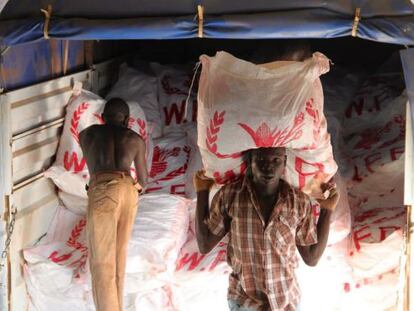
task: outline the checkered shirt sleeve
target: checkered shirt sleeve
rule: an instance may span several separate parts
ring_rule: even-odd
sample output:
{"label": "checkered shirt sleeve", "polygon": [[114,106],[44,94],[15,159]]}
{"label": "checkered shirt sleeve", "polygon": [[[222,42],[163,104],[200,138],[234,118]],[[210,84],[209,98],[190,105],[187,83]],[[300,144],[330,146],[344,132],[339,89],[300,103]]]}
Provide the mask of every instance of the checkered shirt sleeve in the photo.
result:
{"label": "checkered shirt sleeve", "polygon": [[209,217],[205,222],[212,233],[217,236],[223,236],[227,233],[225,229],[224,222],[223,208],[224,206],[224,191],[223,186],[214,196],[210,206]]}
{"label": "checkered shirt sleeve", "polygon": [[298,202],[299,223],[296,230],[296,244],[298,245],[305,246],[315,244],[317,243],[317,230],[314,213],[313,212],[314,208],[316,208],[315,204],[319,204],[317,202],[313,203],[308,196],[303,193],[297,197]]}

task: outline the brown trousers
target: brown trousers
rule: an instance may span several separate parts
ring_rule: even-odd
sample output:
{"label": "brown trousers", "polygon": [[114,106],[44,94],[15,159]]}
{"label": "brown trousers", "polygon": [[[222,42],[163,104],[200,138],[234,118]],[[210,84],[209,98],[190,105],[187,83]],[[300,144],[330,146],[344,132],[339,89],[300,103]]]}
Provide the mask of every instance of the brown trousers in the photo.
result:
{"label": "brown trousers", "polygon": [[137,208],[138,191],[134,180],[128,175],[122,172],[105,172],[92,175],[90,180],[88,194],[89,200],[88,204],[87,223],[90,268],[92,281],[93,297],[97,311],[119,311],[123,310],[123,291],[128,240],[129,241],[136,214]]}

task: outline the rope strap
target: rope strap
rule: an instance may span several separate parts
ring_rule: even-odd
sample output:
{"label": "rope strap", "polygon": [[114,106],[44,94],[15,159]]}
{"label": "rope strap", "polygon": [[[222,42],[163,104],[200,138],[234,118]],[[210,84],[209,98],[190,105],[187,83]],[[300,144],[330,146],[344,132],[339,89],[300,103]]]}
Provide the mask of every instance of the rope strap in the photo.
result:
{"label": "rope strap", "polygon": [[43,12],[45,16],[45,20],[43,32],[44,33],[44,37],[45,39],[49,39],[50,38],[48,33],[49,31],[49,26],[52,13],[52,6],[49,4],[47,8],[47,10],[43,9],[41,9],[41,12]]}
{"label": "rope strap", "polygon": [[202,5],[198,5],[197,7],[198,15],[198,38],[203,38],[203,25],[204,7]]}
{"label": "rope strap", "polygon": [[361,10],[360,8],[356,8],[354,20],[352,30],[352,34],[351,32],[352,37],[356,37],[360,19],[361,19],[360,12],[361,14]]}

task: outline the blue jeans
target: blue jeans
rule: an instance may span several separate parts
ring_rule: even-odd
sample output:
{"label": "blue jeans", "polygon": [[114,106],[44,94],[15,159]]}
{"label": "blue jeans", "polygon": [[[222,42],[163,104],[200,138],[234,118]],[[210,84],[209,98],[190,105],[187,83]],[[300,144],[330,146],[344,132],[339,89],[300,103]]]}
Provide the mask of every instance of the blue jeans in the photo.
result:
{"label": "blue jeans", "polygon": [[[232,311],[256,311],[255,308],[251,307],[247,307],[241,306],[240,305],[237,301],[230,299],[228,300],[229,310]],[[296,311],[300,311],[300,303],[299,303],[296,309]]]}
{"label": "blue jeans", "polygon": [[240,306],[240,305],[237,301],[230,299],[228,299],[229,310],[232,311],[256,311],[256,309],[252,307],[248,307]]}

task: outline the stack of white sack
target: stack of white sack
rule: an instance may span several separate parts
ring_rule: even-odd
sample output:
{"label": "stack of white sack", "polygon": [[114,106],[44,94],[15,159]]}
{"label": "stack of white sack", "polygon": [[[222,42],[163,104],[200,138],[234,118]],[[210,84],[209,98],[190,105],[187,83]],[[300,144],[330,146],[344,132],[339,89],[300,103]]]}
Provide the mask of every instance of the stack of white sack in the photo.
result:
{"label": "stack of white sack", "polygon": [[126,63],[122,63],[119,69],[119,76],[117,81],[106,96],[107,99],[118,97],[124,99],[125,101],[138,102],[145,114],[148,126],[150,136],[155,139],[162,136],[162,127],[161,116],[157,96],[157,81],[156,77],[146,73],[144,71],[129,67]]}
{"label": "stack of white sack", "polygon": [[[188,224],[188,206],[191,202],[181,197],[166,194],[148,195],[140,196],[137,215],[128,247],[125,286],[125,310],[181,310],[179,303],[175,298],[173,276],[179,252],[186,239]],[[31,303],[30,310],[63,310],[67,311],[94,310],[87,259],[88,250],[86,240],[86,219],[84,215],[76,214],[65,208],[60,206],[47,235],[40,244],[24,250],[24,256],[26,263],[24,267],[25,277]]]}
{"label": "stack of white sack", "polygon": [[203,311],[211,310],[224,311],[228,311],[227,297],[228,281],[228,277],[231,270],[227,263],[227,252],[228,238],[226,237],[213,249],[207,254],[201,254],[198,247],[195,234],[195,222],[196,200],[189,206],[190,220],[186,243],[184,245],[179,255],[176,267],[175,275],[175,279],[178,286],[180,297],[184,311],[198,310]]}
{"label": "stack of white sack", "polygon": [[[59,195],[64,203],[69,207],[73,206],[76,210],[79,206],[85,206],[87,197],[85,191],[80,189],[84,188],[89,179],[89,173],[79,143],[79,133],[86,128],[95,124],[102,124],[103,122],[101,115],[106,101],[94,94],[85,90],[81,90],[80,94],[74,94],[66,108],[66,114],[64,126],[57,152],[56,161],[48,171],[46,171],[46,176],[53,180],[60,190]],[[137,102],[127,102],[130,108],[129,128],[134,131],[145,140],[147,150],[146,154],[147,166],[150,167],[152,162],[152,140],[149,134],[149,128],[143,111]],[[131,170],[132,176],[135,176],[135,170],[132,165]],[[60,196],[62,192],[70,195],[66,195]]]}
{"label": "stack of white sack", "polygon": [[395,306],[397,301],[397,286],[399,275],[400,260],[403,250],[406,212],[403,203],[405,124],[405,106],[408,98],[403,90],[404,85],[400,74],[377,75],[372,76],[367,79],[346,111],[345,118],[345,126],[347,130],[346,143],[348,154],[352,157],[354,169],[349,177],[349,188],[351,206],[353,217],[352,237],[347,261],[352,270],[350,281],[346,285],[346,304],[355,307],[359,310],[383,310]]}
{"label": "stack of white sack", "polygon": [[[150,67],[157,78],[157,91],[161,116],[161,122],[163,129],[163,133],[169,136],[173,133],[186,133],[188,138],[187,145],[191,148],[186,150],[189,157],[188,165],[185,177],[185,187],[168,185],[164,188],[159,185],[154,185],[154,190],[164,192],[169,190],[172,194],[185,194],[186,198],[194,199],[196,196],[192,182],[192,178],[195,172],[202,168],[201,158],[197,143],[197,96],[198,80],[193,74],[191,65],[171,65],[167,66],[156,63],[151,63]],[[177,170],[178,166],[173,168]],[[156,167],[155,159],[154,164]],[[165,181],[161,183],[165,184]]]}
{"label": "stack of white sack", "polygon": [[222,184],[234,179],[245,172],[246,167],[242,154],[245,150],[263,147],[287,147],[288,160],[286,173],[284,177],[289,183],[314,197],[321,197],[320,184],[327,181],[335,174],[337,167],[333,157],[331,144],[323,111],[323,94],[319,76],[329,70],[329,60],[320,53],[315,53],[313,57],[302,62],[278,62],[260,66],[238,59],[224,52],[218,52],[215,57],[201,56],[202,70],[200,78],[198,96],[198,143],[207,175]]}
{"label": "stack of white sack", "polygon": [[[405,138],[405,112],[407,100],[407,95],[403,90],[404,85],[400,75],[375,75],[368,78],[346,110],[344,123],[346,148],[348,154],[353,160],[353,168],[349,173],[350,184],[353,196],[370,196],[380,194],[387,197],[393,188],[399,186],[398,181],[402,182],[401,170],[391,170],[387,168],[403,157]],[[398,196],[402,199],[402,191]]]}
{"label": "stack of white sack", "polygon": [[346,153],[344,140],[345,130],[344,126],[345,112],[349,104],[352,100],[366,75],[366,72],[358,68],[341,67],[340,65],[336,65],[331,68],[330,72],[322,76],[321,79],[323,87],[324,99],[324,111],[328,125],[328,131],[331,136],[332,147],[336,162],[339,163],[339,169],[342,175],[348,176],[348,171],[352,169],[352,160]]}

